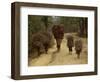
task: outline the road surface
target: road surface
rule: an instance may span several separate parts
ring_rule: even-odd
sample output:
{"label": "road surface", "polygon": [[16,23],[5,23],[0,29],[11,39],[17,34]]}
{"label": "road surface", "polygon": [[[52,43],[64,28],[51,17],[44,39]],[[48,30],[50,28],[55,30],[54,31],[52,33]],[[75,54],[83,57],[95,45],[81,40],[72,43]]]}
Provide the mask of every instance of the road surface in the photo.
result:
{"label": "road surface", "polygon": [[[58,65],[66,65],[81,64],[87,64],[88,59],[87,48],[87,39],[85,38],[81,38],[83,43],[83,49],[81,54],[80,59],[78,59],[76,54],[75,51],[74,47],[73,46],[73,51],[71,55],[69,52],[66,44],[67,42],[67,41],[65,37],[68,33],[66,33],[63,40],[62,41],[61,48],[60,52],[56,52],[57,48],[56,50],[56,42],[55,45],[51,48],[49,49],[48,54],[41,54],[41,56],[36,58],[29,58],[28,65],[31,66],[43,66]],[[76,40],[77,37],[77,35],[76,37],[74,33],[73,35]]]}

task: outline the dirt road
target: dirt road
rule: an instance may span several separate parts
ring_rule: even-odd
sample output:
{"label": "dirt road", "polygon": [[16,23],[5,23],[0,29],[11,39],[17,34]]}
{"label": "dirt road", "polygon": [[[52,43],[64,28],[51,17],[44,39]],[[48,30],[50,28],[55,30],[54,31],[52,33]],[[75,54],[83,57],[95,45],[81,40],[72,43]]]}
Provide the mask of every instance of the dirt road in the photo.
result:
{"label": "dirt road", "polygon": [[[80,59],[78,59],[74,49],[74,46],[73,49],[72,55],[71,53],[70,55],[66,44],[67,42],[66,38],[64,36],[64,40],[63,38],[61,46],[61,51],[60,52],[56,52],[57,48],[56,50],[56,44],[51,48],[49,49],[48,54],[42,54],[40,57],[32,59],[29,59],[28,64],[30,66],[41,66],[56,65],[62,65],[77,64],[86,64],[88,60],[86,59],[88,59],[87,52],[87,42],[86,38],[82,38],[83,44],[83,50],[81,54]],[[75,34],[74,37],[75,38],[76,38]],[[66,33],[65,36],[67,35]]]}

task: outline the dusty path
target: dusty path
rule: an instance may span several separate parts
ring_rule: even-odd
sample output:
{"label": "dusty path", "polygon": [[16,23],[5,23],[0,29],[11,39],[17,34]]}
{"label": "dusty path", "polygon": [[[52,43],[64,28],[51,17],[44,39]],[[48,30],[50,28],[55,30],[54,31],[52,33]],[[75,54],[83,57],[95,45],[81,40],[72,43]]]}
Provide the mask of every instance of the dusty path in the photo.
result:
{"label": "dusty path", "polygon": [[71,53],[70,55],[68,49],[66,45],[67,41],[66,42],[65,36],[64,38],[61,45],[61,51],[60,52],[56,52],[57,48],[56,50],[56,45],[55,45],[51,48],[49,49],[48,54],[42,54],[40,57],[32,59],[29,59],[29,63],[28,61],[30,67],[31,66],[40,66],[55,65],[61,65],[76,64],[86,64],[87,62],[87,58],[88,60],[87,55],[87,42],[86,38],[82,38],[83,44],[83,50],[81,54],[80,59],[77,59],[77,55],[76,55],[73,47],[73,51],[71,56]]}

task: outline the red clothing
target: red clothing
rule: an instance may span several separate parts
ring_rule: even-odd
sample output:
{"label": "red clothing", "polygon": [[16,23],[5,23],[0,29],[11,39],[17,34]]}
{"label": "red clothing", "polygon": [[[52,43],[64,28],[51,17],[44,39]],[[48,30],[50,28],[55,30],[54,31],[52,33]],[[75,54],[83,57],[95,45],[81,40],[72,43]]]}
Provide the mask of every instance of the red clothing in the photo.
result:
{"label": "red clothing", "polygon": [[54,35],[55,39],[63,39],[64,33],[64,27],[59,25],[54,25],[52,29],[52,31]]}

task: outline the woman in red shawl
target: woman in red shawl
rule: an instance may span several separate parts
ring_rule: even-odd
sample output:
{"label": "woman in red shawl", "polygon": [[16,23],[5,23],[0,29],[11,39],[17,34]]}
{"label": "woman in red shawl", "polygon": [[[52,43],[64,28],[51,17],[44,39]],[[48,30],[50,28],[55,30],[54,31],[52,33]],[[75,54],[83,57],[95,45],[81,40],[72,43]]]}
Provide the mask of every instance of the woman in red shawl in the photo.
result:
{"label": "woman in red shawl", "polygon": [[57,50],[60,51],[61,44],[64,34],[64,29],[63,25],[54,25],[52,29],[52,33],[53,33],[55,40],[56,38]]}

